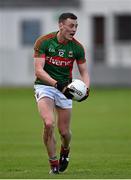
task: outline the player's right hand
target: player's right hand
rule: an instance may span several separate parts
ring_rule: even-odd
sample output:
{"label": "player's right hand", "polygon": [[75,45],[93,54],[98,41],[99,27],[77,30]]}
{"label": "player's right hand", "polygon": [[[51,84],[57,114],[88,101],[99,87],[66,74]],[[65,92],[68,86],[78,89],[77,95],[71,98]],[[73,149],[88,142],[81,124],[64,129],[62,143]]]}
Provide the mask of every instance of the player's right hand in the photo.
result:
{"label": "player's right hand", "polygon": [[67,98],[68,99],[72,99],[73,97],[73,96],[70,92],[74,91],[73,92],[75,91],[67,87],[68,83],[64,83],[57,81],[55,85],[55,89],[56,88],[64,94]]}
{"label": "player's right hand", "polygon": [[80,100],[77,102],[81,102],[87,99],[89,95],[90,91],[89,87],[88,89],[87,87],[87,91],[85,96]]}

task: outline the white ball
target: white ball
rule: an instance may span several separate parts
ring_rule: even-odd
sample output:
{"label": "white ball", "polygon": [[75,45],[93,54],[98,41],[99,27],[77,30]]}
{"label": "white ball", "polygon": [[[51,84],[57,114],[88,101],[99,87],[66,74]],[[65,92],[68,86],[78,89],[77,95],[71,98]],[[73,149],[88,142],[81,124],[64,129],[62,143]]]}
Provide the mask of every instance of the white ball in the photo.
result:
{"label": "white ball", "polygon": [[82,81],[78,79],[74,79],[68,86],[69,88],[74,90],[74,92],[69,92],[73,95],[73,99],[72,100],[78,101],[82,99],[86,94],[87,90],[87,88],[86,84]]}

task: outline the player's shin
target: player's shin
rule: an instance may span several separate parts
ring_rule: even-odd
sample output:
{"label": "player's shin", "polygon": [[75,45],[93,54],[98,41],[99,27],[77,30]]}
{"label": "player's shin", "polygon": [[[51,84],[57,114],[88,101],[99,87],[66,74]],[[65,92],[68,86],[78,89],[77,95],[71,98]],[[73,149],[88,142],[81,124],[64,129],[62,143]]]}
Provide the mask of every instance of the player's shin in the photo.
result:
{"label": "player's shin", "polygon": [[68,166],[69,162],[69,158],[70,146],[71,136],[71,132],[67,134],[69,135],[67,136],[62,136],[62,143],[60,152],[59,167],[59,171],[62,172],[66,170]]}

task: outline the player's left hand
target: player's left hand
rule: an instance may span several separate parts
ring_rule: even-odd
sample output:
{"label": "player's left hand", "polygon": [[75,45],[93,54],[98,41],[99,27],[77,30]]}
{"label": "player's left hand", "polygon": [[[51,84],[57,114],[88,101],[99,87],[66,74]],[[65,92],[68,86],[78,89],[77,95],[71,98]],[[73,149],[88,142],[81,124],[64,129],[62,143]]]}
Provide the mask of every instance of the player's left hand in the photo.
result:
{"label": "player's left hand", "polygon": [[74,92],[74,90],[67,87],[68,83],[63,83],[58,81],[55,85],[55,89],[56,88],[60,91],[65,95],[67,99],[72,99],[73,97],[73,95],[69,92]]}
{"label": "player's left hand", "polygon": [[87,99],[89,96],[90,89],[88,88],[87,87],[87,91],[85,96],[80,100],[77,102],[81,102]]}
{"label": "player's left hand", "polygon": [[66,97],[68,99],[72,99],[73,97],[73,95],[69,92],[74,92],[74,90],[67,87],[66,87],[65,91],[63,93]]}

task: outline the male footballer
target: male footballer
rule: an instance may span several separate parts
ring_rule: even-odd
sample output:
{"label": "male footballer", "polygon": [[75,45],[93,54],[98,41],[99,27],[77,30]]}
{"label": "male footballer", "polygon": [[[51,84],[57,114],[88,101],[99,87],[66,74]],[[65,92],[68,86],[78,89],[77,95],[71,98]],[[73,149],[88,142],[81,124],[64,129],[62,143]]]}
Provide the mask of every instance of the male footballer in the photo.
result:
{"label": "male footballer", "polygon": [[[89,95],[89,77],[86,64],[85,53],[83,47],[74,37],[78,26],[76,14],[75,16],[73,13],[64,13],[59,16],[58,26],[59,24],[59,29],[57,32],[53,32],[46,35],[40,36],[36,41],[34,47],[34,60],[35,74],[36,78],[34,87],[35,89],[35,95],[38,107],[38,110],[43,121],[44,126],[43,135],[43,140],[46,147],[49,159],[50,169],[51,167],[50,173],[57,174],[65,171],[67,167],[69,162],[69,158],[71,135],[70,126],[72,106],[72,100],[73,96],[70,89],[66,86],[72,82],[72,73],[73,65],[74,61],[76,61],[81,78],[87,86],[87,92],[85,97],[81,101],[85,100]],[[57,114],[57,125],[61,139],[60,155],[59,159],[57,156],[56,147],[56,141],[54,131],[54,120],[55,122],[54,114],[54,110]]]}

